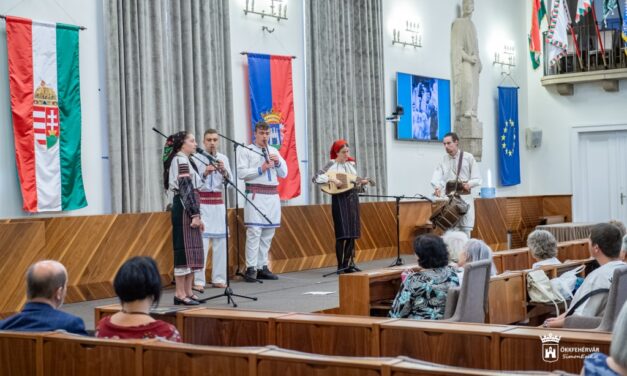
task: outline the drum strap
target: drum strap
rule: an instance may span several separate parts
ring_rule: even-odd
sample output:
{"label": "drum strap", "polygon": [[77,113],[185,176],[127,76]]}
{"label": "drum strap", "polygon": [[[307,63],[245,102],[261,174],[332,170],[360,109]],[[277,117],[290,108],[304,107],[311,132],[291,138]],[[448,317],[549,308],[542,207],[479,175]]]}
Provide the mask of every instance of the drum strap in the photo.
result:
{"label": "drum strap", "polygon": [[460,155],[458,163],[456,177],[456,182],[455,191],[457,194],[458,190],[458,186],[460,182],[460,177],[459,177],[461,170],[463,158],[463,150],[460,150]]}

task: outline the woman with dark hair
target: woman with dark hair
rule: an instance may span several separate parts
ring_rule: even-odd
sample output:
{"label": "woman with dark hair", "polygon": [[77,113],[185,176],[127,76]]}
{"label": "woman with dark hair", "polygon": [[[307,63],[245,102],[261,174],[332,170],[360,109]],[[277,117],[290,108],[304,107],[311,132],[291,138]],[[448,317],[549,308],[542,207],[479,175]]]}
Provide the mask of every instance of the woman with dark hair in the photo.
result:
{"label": "woman with dark hair", "polygon": [[[357,177],[355,188],[345,192],[332,195],[332,214],[336,240],[337,274],[361,271],[354,263],[355,242],[360,236],[359,192],[365,184],[373,184],[371,180]],[[339,172],[357,176],[355,165],[355,159],[350,156],[348,142],[340,138],[334,142],[331,148],[330,155],[331,161],[320,170],[312,179],[314,183],[319,184],[334,183],[337,188],[343,188],[343,183],[337,179],[329,177],[328,172]]]}
{"label": "woman with dark hair", "polygon": [[180,334],[174,326],[163,321],[153,319],[150,315],[150,308],[158,306],[162,289],[159,271],[155,261],[149,257],[134,257],[125,262],[116,274],[113,285],[115,291],[121,302],[122,310],[110,316],[106,316],[97,323],[96,337],[104,338],[125,339],[161,338],[177,342],[181,342]]}
{"label": "woman with dark hair", "polygon": [[193,135],[184,131],[168,136],[163,153],[164,175],[164,188],[174,193],[171,212],[172,234],[174,254],[174,273],[176,285],[174,300],[174,305],[198,305],[198,297],[193,294],[192,287],[194,276],[194,271],[202,269],[204,265],[204,255],[202,239],[203,226],[200,216],[200,200],[198,190],[202,184],[202,180],[193,161],[190,159],[190,155],[196,151],[196,142]]}
{"label": "woman with dark hair", "polygon": [[424,319],[435,320],[443,318],[448,289],[459,286],[459,281],[454,268],[448,265],[449,259],[446,245],[439,236],[428,234],[419,236],[414,240],[414,249],[418,259],[418,263],[422,270],[409,274],[402,284],[400,290],[395,297],[389,317],[398,318]]}

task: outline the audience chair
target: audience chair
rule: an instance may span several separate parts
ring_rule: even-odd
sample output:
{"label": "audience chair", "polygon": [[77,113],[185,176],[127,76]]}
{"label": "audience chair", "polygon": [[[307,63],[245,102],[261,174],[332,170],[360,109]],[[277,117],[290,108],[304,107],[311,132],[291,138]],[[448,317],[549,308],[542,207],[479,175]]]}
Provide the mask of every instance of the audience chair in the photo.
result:
{"label": "audience chair", "polygon": [[565,319],[564,328],[586,329],[594,329],[598,331],[603,331],[612,332],[615,319],[618,315],[621,309],[627,300],[627,265],[614,270],[612,281],[608,295],[607,303],[602,317],[591,317],[575,315],[570,316]]}
{"label": "audience chair", "polygon": [[458,288],[450,288],[448,294],[444,317],[445,321],[485,323],[485,318],[487,311],[488,293],[492,260],[483,260],[469,263],[464,266],[464,275],[462,285]]}

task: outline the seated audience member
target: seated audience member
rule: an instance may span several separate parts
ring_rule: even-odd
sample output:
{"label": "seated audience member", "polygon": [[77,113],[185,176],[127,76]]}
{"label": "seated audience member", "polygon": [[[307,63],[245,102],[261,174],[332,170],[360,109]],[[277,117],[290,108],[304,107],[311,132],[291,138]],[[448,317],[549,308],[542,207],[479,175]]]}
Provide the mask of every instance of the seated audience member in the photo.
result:
{"label": "seated audience member", "polygon": [[414,249],[418,259],[418,264],[423,269],[407,276],[395,298],[389,317],[398,318],[427,319],[435,320],[443,318],[446,303],[448,288],[459,286],[458,278],[453,267],[448,265],[448,255],[446,246],[441,238],[434,235],[429,234],[418,236],[414,242]]}
{"label": "seated audience member", "polygon": [[607,298],[607,293],[600,293],[596,294],[593,292],[602,289],[609,289],[611,285],[611,281],[615,269],[626,264],[619,259],[620,253],[621,241],[620,232],[617,227],[608,223],[601,223],[592,227],[590,238],[590,254],[601,265],[587,276],[582,284],[575,294],[568,311],[557,317],[546,320],[544,324],[545,327],[563,327],[565,318],[568,315],[573,314],[585,316],[601,316],[604,311]]}
{"label": "seated audience member", "polygon": [[464,246],[469,239],[467,234],[463,232],[459,231],[449,230],[443,234],[442,238],[447,248],[449,256],[449,261],[456,263],[458,262],[459,253],[462,251]]}
{"label": "seated audience member", "polygon": [[527,241],[527,245],[534,259],[538,261],[532,265],[533,270],[540,267],[540,266],[561,264],[560,260],[557,257],[557,242],[554,236],[549,232],[545,230],[535,230],[529,234]]}
{"label": "seated audience member", "polygon": [[[484,241],[477,239],[470,239],[465,245],[459,255],[458,266],[459,266],[457,273],[460,286],[462,283],[464,270],[463,268],[465,264],[486,259],[492,260],[492,251],[488,245]],[[496,267],[492,261],[490,275],[493,276],[497,274]]]}
{"label": "seated audience member", "polygon": [[625,235],[622,240],[622,245],[621,249],[620,256],[619,255],[620,260],[625,261],[626,256],[627,252],[627,235]]}
{"label": "seated audience member", "polygon": [[155,261],[149,257],[134,257],[125,262],[118,271],[114,280],[114,289],[121,302],[122,310],[110,316],[102,318],[97,325],[96,337],[122,339],[162,338],[177,342],[181,342],[180,334],[174,326],[161,320],[156,320],[150,316],[150,308],[158,305],[162,289],[159,272]]}
{"label": "seated audience member", "polygon": [[592,353],[585,358],[583,368],[581,374],[587,376],[612,376],[627,375],[627,346],[624,345],[627,343],[627,304],[625,304],[621,310],[616,322],[615,322],[610,350],[610,356],[600,353]]}
{"label": "seated audience member", "polygon": [[26,273],[27,295],[28,300],[21,312],[0,322],[0,330],[25,331],[30,332],[63,330],[76,334],[87,335],[84,323],[81,318],[59,310],[62,305],[67,292],[67,271],[61,263],[51,260],[44,260],[31,265]]}

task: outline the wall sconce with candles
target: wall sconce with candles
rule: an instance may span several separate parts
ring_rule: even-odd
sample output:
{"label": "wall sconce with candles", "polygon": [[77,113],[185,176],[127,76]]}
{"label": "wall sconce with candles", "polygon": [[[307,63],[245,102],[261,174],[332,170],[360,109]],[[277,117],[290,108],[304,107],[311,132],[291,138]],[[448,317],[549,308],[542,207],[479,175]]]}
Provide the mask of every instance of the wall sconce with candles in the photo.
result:
{"label": "wall sconce with candles", "polygon": [[[395,28],[393,30],[393,35],[392,44],[402,45],[403,47],[410,46],[415,48],[422,47],[422,35],[420,31],[420,24],[417,22],[408,21],[406,21],[405,29],[403,30]],[[409,35],[408,39],[405,35]]]}
{"label": "wall sconce with candles", "polygon": [[516,59],[515,48],[512,43],[505,43],[495,52],[494,56],[493,65],[500,65],[502,71],[505,71],[505,66],[509,72],[512,68],[516,66]]}
{"label": "wall sconce with candles", "polygon": [[266,17],[273,18],[279,21],[284,20],[288,20],[287,15],[287,4],[282,0],[270,0],[269,11],[265,9],[259,10],[255,10],[255,0],[246,0],[244,12],[245,15],[252,14],[260,15],[262,19]]}

